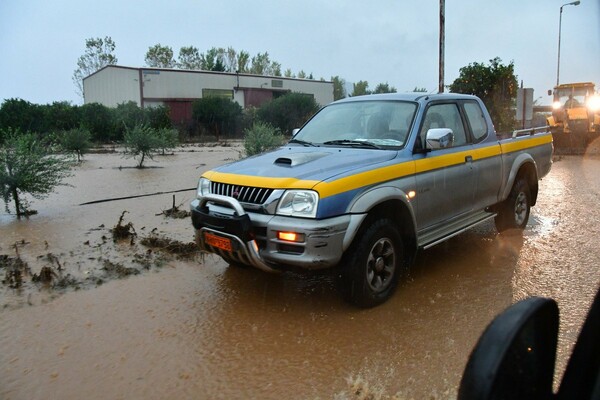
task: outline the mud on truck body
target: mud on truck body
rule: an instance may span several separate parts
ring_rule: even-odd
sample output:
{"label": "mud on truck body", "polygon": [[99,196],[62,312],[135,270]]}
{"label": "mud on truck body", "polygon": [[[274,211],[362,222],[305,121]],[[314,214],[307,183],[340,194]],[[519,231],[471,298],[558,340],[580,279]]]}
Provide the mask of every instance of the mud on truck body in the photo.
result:
{"label": "mud on truck body", "polygon": [[412,263],[418,249],[428,248],[494,217],[498,230],[523,229],[527,223],[531,206],[536,204],[539,180],[550,171],[552,160],[552,137],[550,133],[528,133],[501,139],[497,136],[486,108],[478,97],[456,94],[386,94],[355,97],[337,101],[323,108],[295,133],[287,144],[275,150],[228,164],[203,173],[199,181],[196,199],[191,202],[192,220],[199,246],[206,251],[218,254],[228,263],[250,265],[269,272],[338,268],[341,290],[346,300],[358,306],[369,307],[382,303],[392,295],[400,277]]}

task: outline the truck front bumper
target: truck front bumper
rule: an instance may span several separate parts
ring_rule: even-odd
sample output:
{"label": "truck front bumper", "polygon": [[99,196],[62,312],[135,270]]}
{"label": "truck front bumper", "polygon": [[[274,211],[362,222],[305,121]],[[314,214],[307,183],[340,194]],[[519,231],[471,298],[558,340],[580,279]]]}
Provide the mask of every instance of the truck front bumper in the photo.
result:
{"label": "truck front bumper", "polygon": [[[195,200],[190,205],[193,225],[196,230],[196,241],[203,250],[220,255],[227,260],[247,264],[266,271],[273,272],[294,268],[311,269],[320,269],[336,266],[365,215],[344,215],[321,220],[282,216],[246,211],[235,198],[211,194]],[[279,232],[292,232],[296,234],[296,241],[283,240],[278,237]]]}

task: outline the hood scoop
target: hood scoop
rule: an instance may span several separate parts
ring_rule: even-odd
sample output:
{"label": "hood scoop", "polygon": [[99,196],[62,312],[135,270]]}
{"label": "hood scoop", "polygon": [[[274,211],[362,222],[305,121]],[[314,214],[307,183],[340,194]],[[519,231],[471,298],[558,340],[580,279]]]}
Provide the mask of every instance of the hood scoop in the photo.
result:
{"label": "hood scoop", "polygon": [[313,161],[317,160],[330,154],[331,153],[325,152],[305,152],[299,153],[290,154],[284,157],[277,158],[274,162],[275,165],[292,167],[304,164]]}

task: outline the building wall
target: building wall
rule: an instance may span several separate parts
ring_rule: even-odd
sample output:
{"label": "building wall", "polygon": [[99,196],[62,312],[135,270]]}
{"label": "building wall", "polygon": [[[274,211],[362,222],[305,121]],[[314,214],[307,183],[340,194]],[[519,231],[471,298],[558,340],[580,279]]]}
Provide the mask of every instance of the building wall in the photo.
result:
{"label": "building wall", "polygon": [[105,68],[91,75],[83,80],[84,92],[84,99],[85,103],[99,103],[109,107],[115,107],[119,104],[124,102],[133,101],[140,105],[139,70],[134,68],[112,68]]}
{"label": "building wall", "polygon": [[[327,104],[333,101],[333,83],[320,81],[230,73],[143,68],[133,68],[117,66],[108,66],[84,79],[84,97],[86,103],[97,102],[112,107],[127,101],[134,101],[140,105],[142,99],[144,103],[161,103],[165,101],[203,98],[202,89],[232,90],[233,100],[245,107],[244,91],[250,89],[298,92],[312,94],[319,105]],[[140,75],[143,83],[140,88]]]}

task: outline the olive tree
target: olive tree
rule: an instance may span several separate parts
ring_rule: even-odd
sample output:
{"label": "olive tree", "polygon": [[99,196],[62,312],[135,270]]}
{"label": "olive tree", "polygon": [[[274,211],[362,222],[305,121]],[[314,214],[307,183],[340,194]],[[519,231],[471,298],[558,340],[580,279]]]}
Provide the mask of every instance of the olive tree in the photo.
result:
{"label": "olive tree", "polygon": [[91,146],[91,135],[90,131],[84,128],[76,128],[60,132],[58,136],[59,142],[62,148],[68,152],[76,153],[77,157],[77,161],[80,162],[84,154],[88,151]]}
{"label": "olive tree", "polygon": [[49,154],[48,148],[41,143],[33,133],[23,133],[18,130],[10,130],[2,132],[4,140],[0,147],[0,193],[5,203],[7,212],[9,212],[9,202],[13,201],[17,217],[29,214],[28,205],[23,196],[26,193],[38,199],[44,198],[54,191],[55,187],[62,184],[63,179],[71,175],[70,170],[73,164],[73,160],[70,156]]}
{"label": "olive tree", "polygon": [[153,159],[153,155],[163,147],[163,142],[157,130],[144,125],[137,125],[132,128],[126,130],[124,137],[125,155],[130,157],[139,158],[138,168],[143,168],[143,164],[146,158]]}

